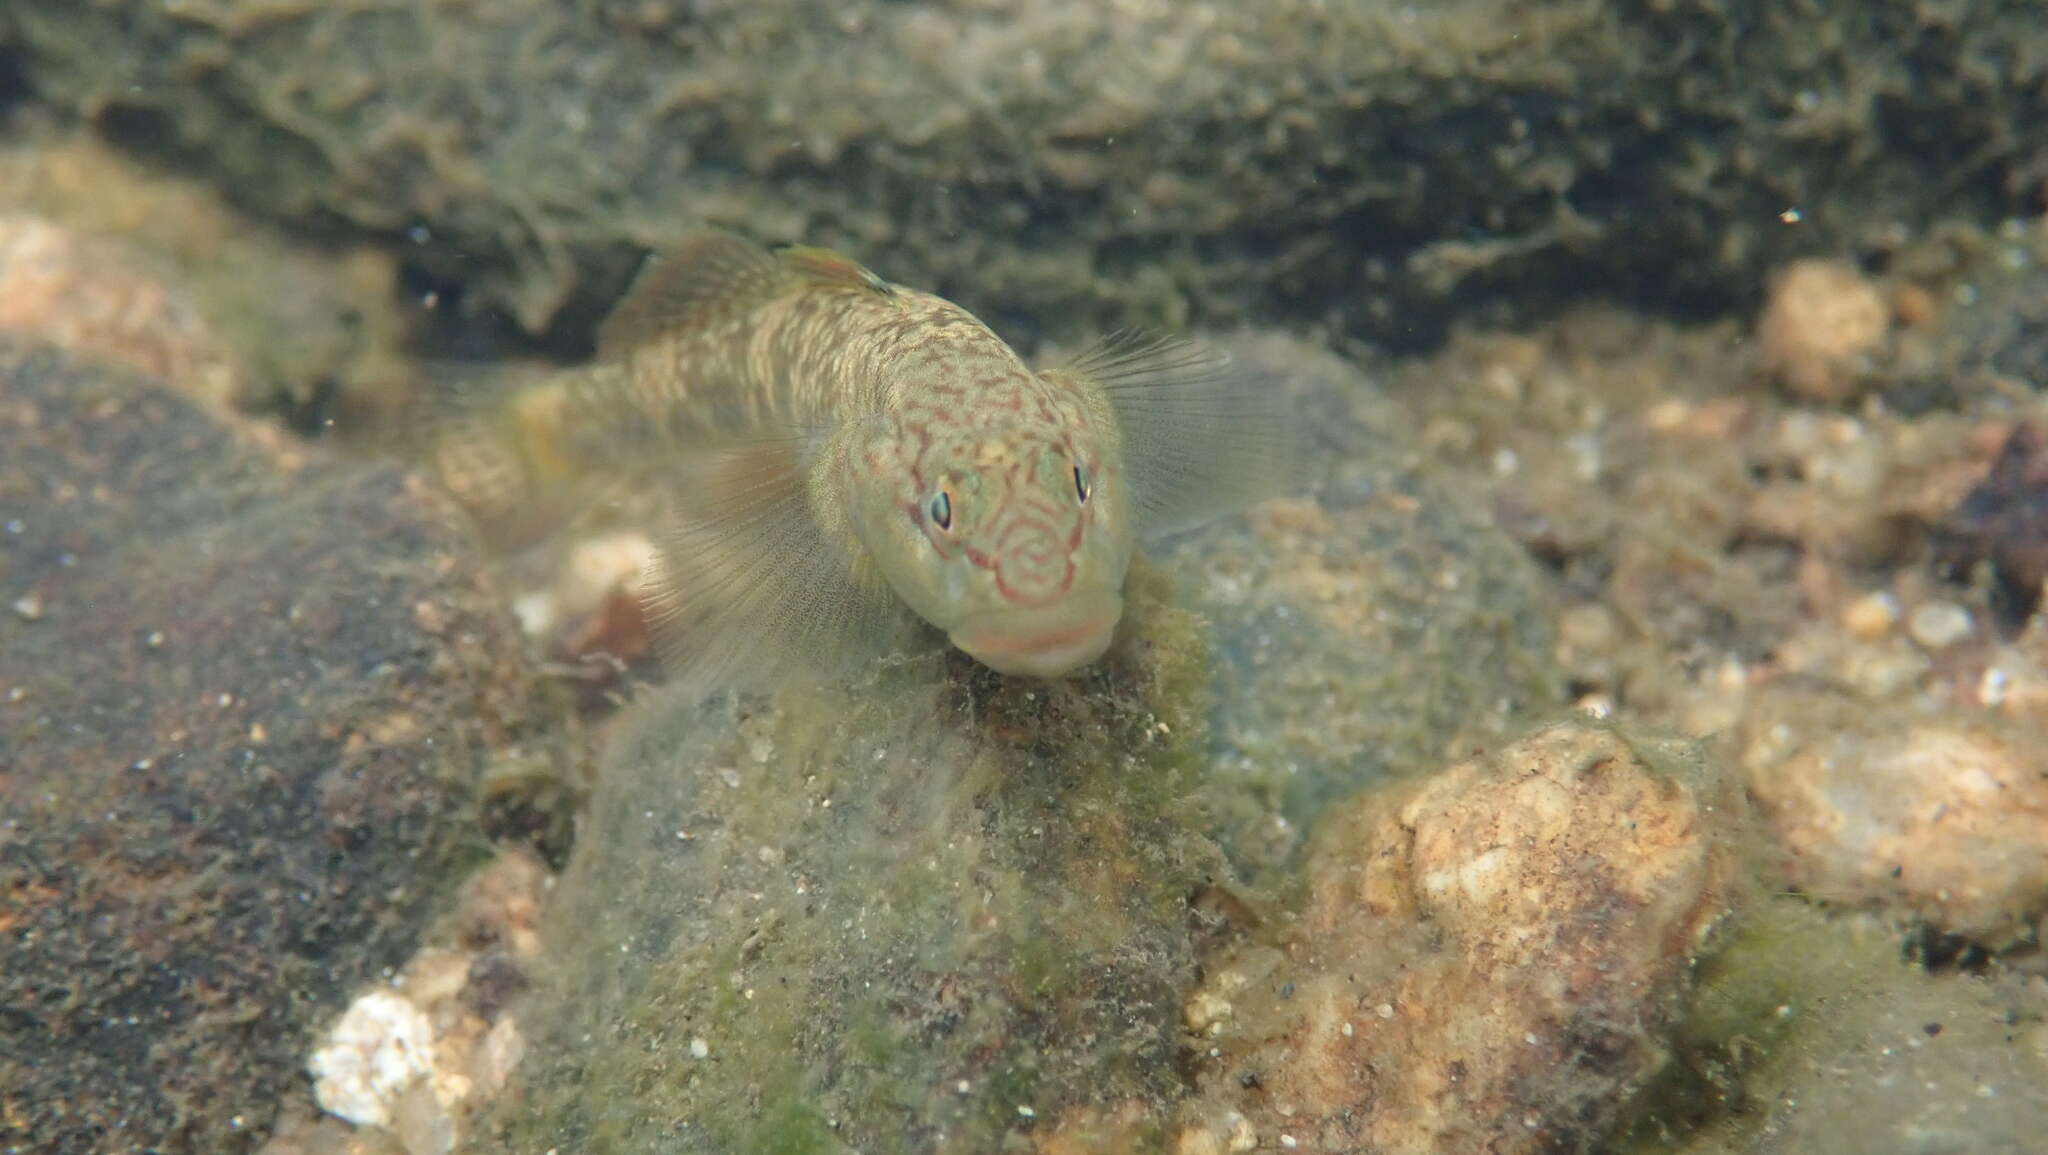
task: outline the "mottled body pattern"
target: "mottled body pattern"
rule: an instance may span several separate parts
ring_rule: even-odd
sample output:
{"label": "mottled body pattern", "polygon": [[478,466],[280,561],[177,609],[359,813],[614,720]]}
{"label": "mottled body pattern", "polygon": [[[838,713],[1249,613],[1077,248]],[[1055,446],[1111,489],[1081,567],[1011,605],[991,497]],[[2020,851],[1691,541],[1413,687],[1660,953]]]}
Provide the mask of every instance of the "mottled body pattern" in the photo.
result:
{"label": "mottled body pattern", "polygon": [[1172,528],[1254,496],[1276,468],[1281,422],[1270,395],[1229,374],[1222,359],[1186,343],[1118,337],[1058,370],[1036,372],[973,315],[940,297],[888,283],[845,258],[817,249],[768,250],[717,233],[695,239],[647,271],[601,332],[599,361],[515,400],[510,430],[524,471],[564,477],[625,476],[669,492],[676,514],[647,587],[669,651],[680,667],[728,685],[767,672],[822,671],[911,642],[919,620],[945,631],[956,645],[1001,672],[1057,677],[1101,655],[1121,614],[1121,589],[1139,529]]}

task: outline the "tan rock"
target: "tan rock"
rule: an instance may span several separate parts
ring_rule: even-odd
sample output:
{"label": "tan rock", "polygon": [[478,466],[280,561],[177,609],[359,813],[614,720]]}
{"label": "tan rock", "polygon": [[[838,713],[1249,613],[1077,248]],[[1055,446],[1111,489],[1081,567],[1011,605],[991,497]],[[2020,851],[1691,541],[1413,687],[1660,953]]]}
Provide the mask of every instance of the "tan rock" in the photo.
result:
{"label": "tan rock", "polygon": [[1891,308],[1880,289],[1850,264],[1833,260],[1802,260],[1787,267],[1776,280],[1756,331],[1763,367],[1794,392],[1816,401],[1838,401],[1852,394],[1867,376],[1873,357],[1883,349],[1890,328]]}
{"label": "tan rock", "polygon": [[[1400,1152],[1550,1150],[1588,1141],[1668,1058],[1660,1033],[1682,1003],[1690,965],[1734,903],[1737,869],[1732,832],[1742,818],[1741,802],[1727,784],[1677,755],[1650,751],[1592,724],[1564,724],[1408,785],[1370,794],[1335,812],[1318,832],[1309,864],[1310,897],[1284,963],[1231,997],[1236,1016],[1206,1051],[1213,1095],[1240,1107],[1267,1144],[1285,1135],[1302,1150]],[[1206,969],[1215,977],[1239,971],[1227,960]]]}
{"label": "tan rock", "polygon": [[1888,908],[1993,947],[2011,945],[2048,909],[2048,763],[2024,744],[1958,721],[1903,722],[1809,695],[1782,695],[1757,712],[1746,727],[1743,762],[1752,795],[1784,850],[1786,882],[1830,901]]}
{"label": "tan rock", "polygon": [[0,216],[0,328],[88,356],[121,364],[166,381],[187,395],[217,406],[226,406],[241,393],[241,372],[220,339],[194,305],[190,290],[146,266],[139,255],[112,241],[90,240],[38,216]]}

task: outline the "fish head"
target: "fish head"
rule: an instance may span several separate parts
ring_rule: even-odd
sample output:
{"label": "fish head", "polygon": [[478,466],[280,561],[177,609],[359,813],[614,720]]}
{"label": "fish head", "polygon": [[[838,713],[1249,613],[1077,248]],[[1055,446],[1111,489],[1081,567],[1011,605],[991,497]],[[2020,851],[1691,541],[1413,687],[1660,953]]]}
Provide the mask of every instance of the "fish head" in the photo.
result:
{"label": "fish head", "polygon": [[1134,545],[1131,501],[1106,424],[1092,419],[1078,406],[1064,406],[1036,418],[965,427],[905,417],[881,421],[855,455],[850,474],[856,532],[897,595],[971,657],[1004,674],[1057,678],[1095,660],[1107,649],[1123,609],[1122,592]]}

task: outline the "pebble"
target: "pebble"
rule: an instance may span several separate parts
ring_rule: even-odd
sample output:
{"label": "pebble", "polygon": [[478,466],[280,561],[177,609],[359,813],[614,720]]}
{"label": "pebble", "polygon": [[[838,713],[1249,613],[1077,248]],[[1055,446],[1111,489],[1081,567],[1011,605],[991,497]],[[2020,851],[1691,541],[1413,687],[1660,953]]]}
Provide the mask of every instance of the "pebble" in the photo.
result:
{"label": "pebble", "polygon": [[426,1018],[409,999],[388,991],[376,991],[357,999],[330,1032],[324,1045],[313,1054],[307,1066],[314,1080],[314,1096],[324,1110],[357,1125],[389,1125],[397,1099],[414,1081],[430,1073],[433,1066],[433,1030]]}
{"label": "pebble", "polygon": [[1896,598],[1888,592],[1873,592],[1857,599],[1843,610],[1842,625],[1858,639],[1871,640],[1883,637],[1896,625],[1900,615],[1900,608]]}
{"label": "pebble", "polygon": [[1938,601],[1924,604],[1915,609],[1909,622],[1909,633],[1917,643],[1930,649],[1941,649],[1964,640],[1972,635],[1974,626],[1972,616],[1966,608],[1951,602]]}
{"label": "pebble", "polygon": [[1581,652],[1602,652],[1612,647],[1619,637],[1619,625],[1613,612],[1605,606],[1597,603],[1585,603],[1568,608],[1558,619],[1558,635],[1561,642]]}

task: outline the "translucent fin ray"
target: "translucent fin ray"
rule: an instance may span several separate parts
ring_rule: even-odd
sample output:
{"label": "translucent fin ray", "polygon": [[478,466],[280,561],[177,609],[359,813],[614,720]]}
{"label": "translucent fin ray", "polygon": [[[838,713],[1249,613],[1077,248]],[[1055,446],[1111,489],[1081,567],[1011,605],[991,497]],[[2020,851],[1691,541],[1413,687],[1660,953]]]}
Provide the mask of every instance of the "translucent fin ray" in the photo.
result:
{"label": "translucent fin ray", "polygon": [[812,246],[790,245],[775,249],[775,256],[793,273],[821,286],[866,291],[886,296],[894,293],[894,288],[881,277],[851,258],[832,250]]}
{"label": "translucent fin ray", "polygon": [[1301,442],[1299,426],[1274,383],[1236,368],[1226,353],[1195,340],[1124,331],[1109,336],[1048,375],[1089,381],[1102,390],[1116,417],[1123,442],[1126,474],[1138,512],[1141,532],[1150,535],[1186,529],[1282,491]]}
{"label": "translucent fin ray", "polygon": [[731,233],[708,231],[687,238],[670,251],[649,261],[598,330],[598,350],[601,357],[617,357],[680,330],[712,324],[724,318],[740,315],[787,290],[794,283],[786,266],[767,250]]}
{"label": "translucent fin ray", "polygon": [[881,577],[849,541],[833,540],[822,531],[808,501],[805,462],[815,438],[793,433],[688,455],[672,477],[675,511],[656,563],[643,580],[648,616],[669,666],[689,694],[764,687],[795,679],[828,678],[906,644],[915,637],[916,624]]}

